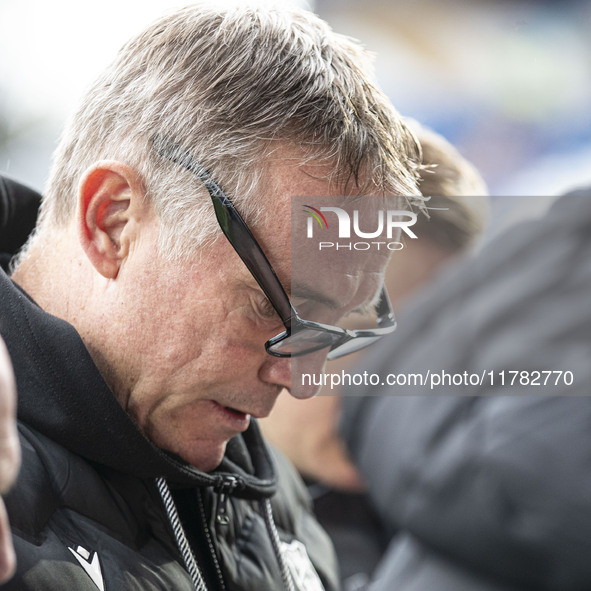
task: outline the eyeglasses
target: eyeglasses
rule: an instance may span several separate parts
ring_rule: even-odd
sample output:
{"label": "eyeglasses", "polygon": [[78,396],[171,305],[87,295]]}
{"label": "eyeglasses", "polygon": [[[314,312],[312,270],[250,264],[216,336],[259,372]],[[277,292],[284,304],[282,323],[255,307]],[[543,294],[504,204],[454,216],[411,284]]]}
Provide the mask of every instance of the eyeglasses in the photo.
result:
{"label": "eyeglasses", "polygon": [[287,295],[270,263],[245,222],[227,196],[209,172],[187,152],[177,145],[168,142],[157,134],[153,139],[153,146],[159,155],[181,166],[194,174],[203,182],[212,200],[217,220],[223,233],[256,281],[283,323],[285,330],[266,342],[265,347],[268,354],[278,357],[295,357],[315,352],[324,349],[328,349],[327,359],[334,359],[365,348],[396,329],[396,321],[385,286],[382,287],[375,309],[378,327],[370,330],[350,330],[301,318]]}

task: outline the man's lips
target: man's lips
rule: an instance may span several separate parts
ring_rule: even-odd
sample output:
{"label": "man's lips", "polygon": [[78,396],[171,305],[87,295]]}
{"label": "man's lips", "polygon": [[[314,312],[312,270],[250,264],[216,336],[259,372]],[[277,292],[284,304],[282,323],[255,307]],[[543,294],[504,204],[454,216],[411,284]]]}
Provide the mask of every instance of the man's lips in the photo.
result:
{"label": "man's lips", "polygon": [[226,410],[231,412],[235,414],[240,417],[243,417],[250,416],[249,414],[228,406],[226,406],[222,407],[226,409]]}
{"label": "man's lips", "polygon": [[214,404],[218,405],[230,412],[242,417],[246,416],[251,418],[260,419],[268,417],[273,407],[274,402],[273,400],[273,404],[269,404],[261,405],[261,408],[256,409],[252,408],[248,410],[241,408],[234,407],[228,404],[225,404],[222,402],[214,400]]}
{"label": "man's lips", "polygon": [[225,406],[213,400],[214,407],[218,413],[222,421],[233,429],[239,432],[245,431],[249,427],[251,415],[229,406]]}

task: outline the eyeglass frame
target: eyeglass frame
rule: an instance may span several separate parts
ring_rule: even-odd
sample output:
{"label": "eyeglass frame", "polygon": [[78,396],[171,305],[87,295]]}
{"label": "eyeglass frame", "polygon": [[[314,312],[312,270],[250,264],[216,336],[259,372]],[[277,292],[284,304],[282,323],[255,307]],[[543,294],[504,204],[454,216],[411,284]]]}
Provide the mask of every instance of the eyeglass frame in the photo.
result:
{"label": "eyeglass frame", "polygon": [[182,167],[199,178],[207,190],[211,198],[218,223],[224,235],[256,281],[284,325],[285,330],[265,342],[265,349],[268,354],[276,357],[291,358],[313,353],[329,346],[320,344],[315,348],[293,354],[274,351],[270,348],[292,337],[292,326],[297,330],[315,330],[335,335],[340,337],[330,348],[327,359],[334,359],[361,350],[375,342],[365,344],[356,349],[338,355],[330,356],[333,351],[337,352],[344,344],[358,338],[374,338],[379,339],[393,332],[397,325],[394,313],[385,284],[382,285],[379,297],[375,306],[378,328],[350,330],[301,318],[284,289],[276,273],[261,247],[233,203],[207,169],[188,152],[181,148],[178,144],[170,143],[157,133],[152,139],[153,147],[159,155]]}

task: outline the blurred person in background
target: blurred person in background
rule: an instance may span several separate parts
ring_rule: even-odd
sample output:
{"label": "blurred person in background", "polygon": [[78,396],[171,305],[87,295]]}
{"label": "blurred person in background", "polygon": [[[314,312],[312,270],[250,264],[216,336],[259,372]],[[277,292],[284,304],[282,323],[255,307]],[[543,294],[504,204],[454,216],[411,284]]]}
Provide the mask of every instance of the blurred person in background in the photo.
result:
{"label": "blurred person in background", "polygon": [[[0,494],[6,494],[16,478],[20,461],[20,450],[16,424],[16,386],[11,361],[2,338],[0,336]],[[8,519],[3,500],[0,499],[0,584],[6,582],[12,575],[16,566],[16,558]]]}
{"label": "blurred person in background", "polygon": [[373,591],[492,591],[521,590],[573,591],[587,588],[591,579],[591,398],[591,307],[591,189],[586,189],[561,197],[543,218],[514,225],[465,264],[439,276],[405,311],[394,339],[368,357],[363,370],[380,374],[472,376],[468,383],[450,380],[406,386],[378,386],[362,390],[344,389],[351,396],[343,414],[339,431],[356,466],[361,472],[382,524],[395,536],[377,571]]}
{"label": "blurred person in background", "polygon": [[[265,436],[291,459],[298,471],[306,478],[313,497],[317,516],[331,537],[337,550],[344,589],[353,591],[367,584],[373,570],[389,542],[391,533],[376,513],[366,492],[365,484],[357,468],[351,461],[338,431],[340,413],[352,402],[330,390],[313,399],[302,401],[280,396],[271,416],[260,422]],[[443,137],[411,120],[410,125],[421,143],[423,169],[419,187],[424,196],[434,198],[426,203],[430,216],[420,215],[413,229],[419,239],[405,241],[403,249],[393,253],[386,271],[386,283],[395,311],[402,309],[410,298],[458,257],[465,255],[475,246],[485,227],[488,210],[488,201],[485,183],[476,169]],[[373,356],[372,348],[366,352],[329,362],[327,371],[352,371],[360,356]]]}
{"label": "blurred person in background", "polygon": [[41,199],[37,193],[12,179],[0,176],[0,267],[6,271],[8,271],[10,261],[18,252],[34,229]]}
{"label": "blurred person in background", "polygon": [[[10,260],[18,251],[34,227],[40,200],[38,194],[11,180],[0,177],[0,267],[6,271]],[[20,448],[16,426],[16,385],[11,360],[4,342],[0,336],[0,493],[6,494],[15,480],[20,462]],[[4,504],[0,499],[0,583],[6,582],[12,575],[16,567],[16,560],[10,527]]]}

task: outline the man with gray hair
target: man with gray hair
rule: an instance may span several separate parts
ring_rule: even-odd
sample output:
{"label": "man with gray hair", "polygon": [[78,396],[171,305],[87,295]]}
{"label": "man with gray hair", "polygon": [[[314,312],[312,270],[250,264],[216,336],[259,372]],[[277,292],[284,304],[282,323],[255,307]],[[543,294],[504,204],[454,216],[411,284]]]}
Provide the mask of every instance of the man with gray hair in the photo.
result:
{"label": "man with gray hair", "polygon": [[[290,288],[290,196],[415,195],[416,143],[391,106],[368,78],[367,55],[352,41],[333,32],[310,12],[197,5],[165,17],[129,42],[86,95],[67,127],[57,150],[35,233],[14,263],[13,278],[0,274],[0,328],[13,360],[18,387],[23,469],[6,501],[15,538],[17,573],[6,589],[33,590],[198,589],[315,590],[335,588],[334,558],[326,537],[313,518],[299,481],[280,458],[272,459],[254,419],[268,415],[280,391],[291,386],[290,356],[298,354],[311,371],[321,371],[328,350],[335,356],[355,349],[356,333],[304,320],[316,300],[333,302],[333,321],[377,298],[386,256],[370,272],[361,265],[347,269],[347,285],[330,301],[332,285],[321,276],[301,294]],[[376,339],[366,330],[358,346]],[[314,395],[314,387],[298,395]]]}

